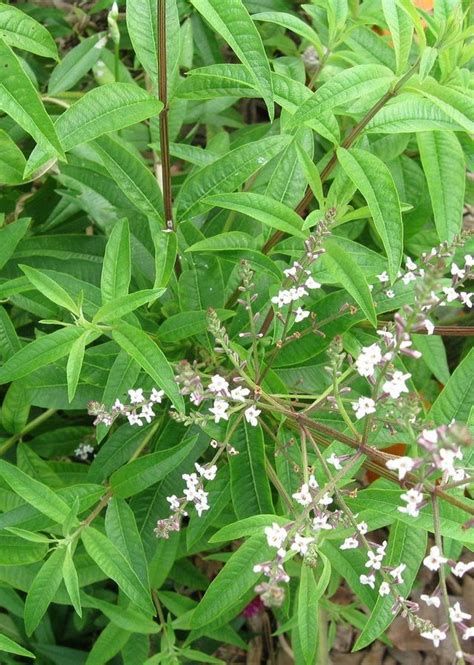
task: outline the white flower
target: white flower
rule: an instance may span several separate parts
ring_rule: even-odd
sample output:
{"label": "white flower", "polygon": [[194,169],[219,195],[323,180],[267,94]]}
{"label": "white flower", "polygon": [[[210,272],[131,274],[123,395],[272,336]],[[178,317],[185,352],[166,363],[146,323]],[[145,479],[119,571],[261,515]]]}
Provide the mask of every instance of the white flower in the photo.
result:
{"label": "white flower", "polygon": [[89,444],[83,444],[85,443],[81,444],[75,449],[74,453],[75,457],[84,461],[88,459],[89,454],[93,453],[94,451],[94,447]]}
{"label": "white flower", "polygon": [[373,574],[367,575],[362,574],[359,578],[361,584],[370,586],[370,588],[374,589],[375,587],[375,577]]}
{"label": "white flower", "polygon": [[407,503],[407,505],[398,507],[398,511],[406,514],[412,517],[418,517],[419,513],[419,506],[423,501],[423,497],[422,493],[415,489],[411,489],[404,493],[401,494],[400,498]]}
{"label": "white flower", "polygon": [[474,637],[474,625],[473,627],[469,627],[464,631],[462,639],[465,640],[469,639],[473,637]]}
{"label": "white flower", "polygon": [[381,597],[387,596],[390,592],[390,585],[386,582],[382,582],[379,588],[379,590],[378,592]]}
{"label": "white flower", "polygon": [[329,492],[327,492],[319,499],[318,503],[321,505],[327,506],[334,502]]}
{"label": "white flower", "polygon": [[464,279],[465,275],[465,270],[458,267],[456,263],[453,262],[451,266],[451,275],[452,275],[460,279]]}
{"label": "white flower", "polygon": [[161,403],[163,398],[165,394],[163,390],[158,390],[155,388],[153,388],[150,395],[150,402],[155,403]]}
{"label": "white flower", "polygon": [[145,419],[147,423],[150,423],[152,419],[153,419],[155,415],[153,411],[152,404],[144,404],[141,410],[140,417]]}
{"label": "white flower", "polygon": [[277,305],[280,308],[284,306],[284,305],[289,303],[286,298],[287,291],[283,290],[280,290],[277,295],[272,297],[271,300],[272,303]]}
{"label": "white flower", "polygon": [[405,456],[390,459],[385,462],[386,467],[391,470],[398,471],[398,477],[401,481],[413,468],[415,464],[415,461],[409,457]]}
{"label": "white flower", "polygon": [[457,299],[458,295],[455,289],[451,287],[443,287],[443,292],[447,295],[446,299],[448,303],[453,301]]}
{"label": "white flower", "polygon": [[219,375],[214,375],[211,379],[211,383],[209,384],[208,389],[210,392],[222,395],[228,395],[228,388],[229,386],[228,381]]}
{"label": "white flower", "polygon": [[402,575],[406,568],[406,564],[402,564],[390,571],[390,574],[396,584],[403,584],[403,580]]}
{"label": "white flower", "polygon": [[431,631],[421,632],[420,635],[426,639],[431,640],[436,648],[439,646],[440,642],[446,638],[446,633],[437,628],[433,628]]}
{"label": "white flower", "polygon": [[408,271],[410,272],[406,272],[402,277],[402,282],[406,285],[407,285],[412,281],[416,280],[416,275],[412,272]]}
{"label": "white flower", "polygon": [[439,596],[434,596],[430,597],[429,595],[425,594],[421,594],[420,599],[421,600],[426,603],[427,606],[433,606],[437,608],[439,608],[441,603],[441,600]]}
{"label": "white flower", "polygon": [[313,543],[315,538],[309,537],[304,537],[297,533],[296,533],[294,537],[293,543],[291,545],[291,550],[303,555],[307,553],[309,544]]}
{"label": "white flower", "polygon": [[382,355],[380,347],[375,343],[368,347],[363,347],[361,353],[355,363],[358,373],[362,376],[368,377],[373,376],[375,367],[382,359]]}
{"label": "white flower", "polygon": [[472,298],[474,294],[463,291],[461,292],[460,293],[460,297],[463,304],[469,308],[472,308],[473,304],[472,302]]}
{"label": "white flower", "polygon": [[326,462],[332,465],[337,470],[341,470],[342,466],[338,456],[337,457],[335,453],[333,453],[327,458]]}
{"label": "white flower", "polygon": [[388,393],[394,399],[398,399],[403,392],[409,392],[405,382],[411,377],[411,373],[404,373],[398,370],[393,373],[391,380],[386,381],[383,385],[383,391]]}
{"label": "white flower", "polygon": [[115,402],[112,407],[112,410],[116,411],[123,412],[125,408],[124,404],[117,398]]}
{"label": "white flower", "polygon": [[199,479],[196,473],[192,472],[194,473],[188,474],[184,474],[183,473],[182,478],[186,483],[188,489],[196,488],[199,484]]}
{"label": "white flower", "polygon": [[392,289],[388,289],[385,293],[385,295],[388,297],[386,298],[393,299],[395,297],[395,293]]}
{"label": "white flower", "polygon": [[423,564],[432,571],[437,571],[440,569],[441,565],[447,562],[447,558],[442,555],[438,547],[439,546],[432,546],[429,555],[423,560]]}
{"label": "white flower", "polygon": [[374,568],[372,569],[378,570],[381,568],[381,564],[383,557],[382,555],[376,554],[369,550],[367,553],[368,557],[368,559],[366,563],[365,562],[365,567],[370,568]]}
{"label": "white flower", "polygon": [[135,424],[139,426],[140,426],[144,425],[137,413],[129,413],[127,416],[130,425],[134,425]]}
{"label": "white flower", "polygon": [[389,277],[387,271],[383,271],[381,274],[377,275],[378,280],[382,283],[386,283],[389,282]]}
{"label": "white flower", "polygon": [[295,264],[292,264],[294,265],[290,268],[286,269],[283,271],[286,277],[288,277],[292,276],[292,277],[296,276],[297,272],[297,267],[299,267]]}
{"label": "white flower", "polygon": [[313,489],[316,489],[320,486],[319,485],[314,475],[315,474],[311,474],[308,481],[308,486]]}
{"label": "white flower", "polygon": [[215,423],[218,423],[222,419],[227,421],[228,419],[227,409],[229,408],[229,404],[225,400],[219,399],[215,399],[214,402],[213,407],[210,407],[209,410],[214,416]]}
{"label": "white flower", "polygon": [[321,288],[321,284],[313,279],[313,277],[309,276],[305,283],[306,287],[311,290]]}
{"label": "white flower", "polygon": [[146,400],[145,399],[143,393],[143,389],[139,388],[141,389],[134,390],[132,389],[128,390],[128,392],[130,399],[131,404],[137,404],[142,402]]}
{"label": "white flower", "polygon": [[325,530],[331,530],[333,527],[328,523],[329,515],[327,514],[317,515],[313,520],[312,527],[314,531]]}
{"label": "white flower", "polygon": [[298,307],[295,312],[295,322],[298,323],[306,319],[310,315],[310,311],[304,310],[300,307]]}
{"label": "white flower", "polygon": [[409,257],[407,257],[406,262],[406,268],[411,271],[418,269],[416,263]]}
{"label": "white flower", "polygon": [[258,419],[257,419],[261,412],[262,411],[258,409],[253,405],[246,409],[244,413],[246,421],[252,426],[254,426],[254,427],[258,425]]}
{"label": "white flower", "polygon": [[216,476],[217,471],[217,467],[215,464],[207,468],[197,463],[195,463],[195,467],[200,476],[205,478],[207,480],[214,480]]}
{"label": "white flower", "polygon": [[474,266],[474,257],[468,254],[464,256],[464,258],[465,266],[470,267]]}
{"label": "white flower", "polygon": [[429,335],[433,335],[434,333],[435,326],[434,325],[430,320],[426,319],[423,322],[424,327],[426,328],[428,336]]}
{"label": "white flower", "polygon": [[354,549],[358,547],[359,543],[357,539],[353,537],[349,537],[345,539],[345,541],[341,544],[340,548],[341,550]]}
{"label": "white flower", "polygon": [[387,540],[383,541],[382,545],[380,545],[376,548],[376,552],[383,557],[385,556],[387,544]]}
{"label": "white flower", "polygon": [[352,408],[355,412],[356,418],[359,420],[365,417],[365,416],[376,412],[375,403],[373,399],[366,397],[360,397],[357,401],[352,403]]}
{"label": "white flower", "polygon": [[201,489],[196,494],[194,502],[195,507],[199,517],[201,516],[203,512],[209,509],[209,505],[207,499],[208,499],[208,495],[205,491]]}
{"label": "white flower", "polygon": [[458,577],[463,577],[464,574],[472,569],[474,569],[474,561],[472,561],[468,563],[467,564],[461,561],[460,561],[455,564],[455,566],[451,568],[451,570],[454,575]]}
{"label": "white flower", "polygon": [[471,615],[462,611],[461,607],[459,602],[456,602],[452,608],[449,608],[449,613],[452,623],[461,623],[465,620],[471,619]]}
{"label": "white flower", "polygon": [[180,503],[176,495],[172,495],[165,498],[170,503],[170,508],[175,511],[179,509],[180,505]]}
{"label": "white flower", "polygon": [[246,397],[250,394],[250,390],[241,386],[239,386],[231,390],[230,394],[231,398],[237,401],[239,401],[244,402]]}
{"label": "white flower", "polygon": [[277,549],[281,548],[283,544],[287,537],[287,533],[285,529],[276,523],[274,522],[271,527],[266,527],[264,531],[267,538],[267,542],[269,546]]}
{"label": "white flower", "polygon": [[360,534],[363,535],[367,534],[368,530],[368,524],[365,522],[363,521],[357,524],[357,529]]}
{"label": "white flower", "polygon": [[438,441],[438,433],[437,429],[427,430],[429,429],[424,429],[419,440],[420,443],[436,444]]}
{"label": "white flower", "polygon": [[299,491],[293,494],[292,496],[300,505],[305,506],[310,505],[312,501],[311,495],[309,491],[309,487],[307,483],[304,483],[301,487]]}
{"label": "white flower", "polygon": [[[440,460],[438,464],[438,468],[445,472],[446,478],[457,476],[457,471],[454,466],[456,460],[462,460],[463,456],[460,450],[456,450],[441,448],[438,453],[440,458]],[[462,477],[459,479],[462,480],[464,476],[464,472],[462,472]]]}

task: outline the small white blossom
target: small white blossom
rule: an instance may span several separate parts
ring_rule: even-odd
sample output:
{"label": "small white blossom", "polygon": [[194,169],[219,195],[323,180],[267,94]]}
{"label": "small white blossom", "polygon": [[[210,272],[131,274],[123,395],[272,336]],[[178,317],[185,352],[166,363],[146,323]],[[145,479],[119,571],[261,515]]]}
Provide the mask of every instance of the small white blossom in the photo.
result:
{"label": "small white blossom", "polygon": [[333,527],[328,523],[329,515],[327,514],[323,514],[315,517],[312,523],[312,527],[314,531],[325,530],[331,530]]}
{"label": "small white blossom", "polygon": [[143,423],[137,413],[129,413],[127,416],[128,421],[130,425],[135,425],[135,424],[142,427]]}
{"label": "small white blossom", "polygon": [[386,294],[387,298],[392,299],[395,297],[395,292],[391,289],[387,289],[389,290],[385,291],[385,296]]}
{"label": "small white blossom", "polygon": [[423,560],[423,564],[432,571],[437,571],[440,569],[441,565],[447,562],[447,558],[442,555],[438,547],[439,546],[432,546],[429,555]]}
{"label": "small white blossom", "polygon": [[339,457],[336,456],[334,452],[326,459],[327,463],[332,465],[337,470],[341,470],[342,466]]}
{"label": "small white blossom", "polygon": [[276,523],[274,522],[271,527],[265,527],[264,531],[267,538],[267,542],[269,546],[277,549],[281,548],[287,537],[287,533],[285,529]]}
{"label": "small white blossom", "polygon": [[470,267],[474,266],[474,257],[468,254],[464,256],[465,267]]}
{"label": "small white blossom", "polygon": [[310,505],[312,501],[312,497],[309,491],[309,487],[307,483],[304,483],[301,487],[299,491],[291,495],[293,499],[294,498],[300,505],[305,506]]}
{"label": "small white blossom", "polygon": [[409,391],[406,385],[406,381],[411,377],[411,373],[404,373],[398,370],[393,373],[392,378],[384,383],[382,388],[384,392],[388,393],[393,399],[398,399],[403,392],[409,393]]}
{"label": "small white blossom", "polygon": [[327,506],[334,502],[329,492],[326,492],[319,500],[318,502],[320,505]]}
{"label": "small white blossom", "polygon": [[211,379],[211,383],[209,384],[208,389],[210,392],[222,395],[228,395],[228,388],[229,386],[228,381],[219,375],[214,375]]}
{"label": "small white blossom", "polygon": [[390,591],[390,585],[386,582],[382,582],[379,588],[378,594],[382,597],[389,595]]}
{"label": "small white blossom", "polygon": [[464,574],[472,569],[474,569],[474,561],[467,563],[461,561],[456,563],[454,567],[451,568],[451,570],[454,575],[458,577],[463,577]]}
{"label": "small white blossom", "polygon": [[471,615],[469,613],[463,612],[460,606],[460,602],[456,602],[452,608],[449,608],[449,612],[450,618],[453,623],[461,623],[465,620],[471,619]]}
{"label": "small white blossom", "polygon": [[406,514],[412,517],[418,517],[419,513],[419,506],[423,501],[423,497],[422,493],[417,490],[412,488],[405,493],[401,494],[400,498],[407,503],[407,505],[398,507],[398,511]]}
{"label": "small white blossom", "polygon": [[423,322],[424,327],[426,328],[428,336],[429,335],[433,335],[434,333],[435,327],[433,323],[430,320],[426,319]]}
{"label": "small white blossom", "polygon": [[298,307],[295,312],[295,322],[298,323],[304,320],[308,317],[309,317],[310,313],[308,310],[304,310],[300,307]]}
{"label": "small white blossom", "polygon": [[363,535],[367,534],[368,530],[368,524],[365,522],[363,521],[357,524],[357,529],[359,533],[359,534]]}
{"label": "small white blossom", "polygon": [[457,264],[453,262],[451,266],[451,275],[458,278],[459,279],[464,279],[465,275],[465,270],[460,268]]}
{"label": "small white blossom", "polygon": [[225,400],[217,399],[214,402],[213,407],[210,407],[209,410],[214,416],[215,423],[219,423],[220,419],[228,421],[227,409],[229,408],[229,404]]}
{"label": "small white blossom", "polygon": [[402,563],[397,567],[390,571],[390,574],[396,584],[403,584],[403,581],[402,574],[405,570],[407,566],[405,566],[407,565]]}
{"label": "small white blossom", "polygon": [[311,474],[309,478],[308,483],[309,488],[313,489],[317,489],[319,486],[319,485],[314,475],[315,474]]}
{"label": "small white blossom", "polygon": [[150,402],[155,403],[161,403],[163,398],[165,394],[163,390],[158,390],[155,388],[153,388],[150,395]]}
{"label": "small white blossom", "polygon": [[436,648],[439,646],[440,642],[446,639],[446,633],[437,628],[433,628],[432,630],[420,633],[420,635],[426,639],[431,640]]}
{"label": "small white blossom", "polygon": [[428,606],[433,606],[437,608],[439,608],[441,603],[441,600],[439,596],[430,596],[426,594],[421,594],[420,599],[421,600]]}
{"label": "small white blossom", "polygon": [[467,640],[474,637],[474,626],[470,627],[469,627],[464,631],[462,639],[465,640]]}
{"label": "small white blossom", "polygon": [[389,276],[387,272],[388,271],[383,271],[381,274],[377,275],[378,280],[383,284],[384,283],[388,283],[389,281]]}
{"label": "small white blossom", "polygon": [[365,562],[365,567],[370,568],[374,568],[372,569],[378,570],[381,568],[381,564],[383,557],[382,555],[376,554],[373,552],[369,550],[367,553],[368,557],[368,559],[366,563]]}
{"label": "small white blossom", "polygon": [[461,301],[466,307],[467,307],[471,309],[473,305],[472,299],[474,294],[463,291],[459,293]]}
{"label": "small white blossom", "polygon": [[180,505],[180,503],[176,495],[172,495],[165,498],[170,503],[170,508],[175,511],[179,509]]}
{"label": "small white blossom", "polygon": [[416,280],[416,276],[413,272],[409,271],[402,276],[402,282],[406,285],[407,285],[412,281]]}
{"label": "small white blossom", "polygon": [[151,422],[155,415],[153,411],[152,404],[144,404],[142,407],[140,414],[140,417],[145,419],[146,422],[149,423]]}
{"label": "small white blossom", "polygon": [[372,574],[368,575],[361,574],[359,578],[361,584],[363,585],[367,585],[374,590],[375,586],[375,576]]}
{"label": "small white blossom", "polygon": [[132,389],[128,390],[128,392],[130,399],[131,404],[138,404],[144,401],[145,401],[145,399],[143,393],[143,389],[139,388],[141,389],[134,390]]}
{"label": "small white blossom", "polygon": [[295,264],[292,264],[294,265],[290,268],[286,269],[283,271],[286,277],[295,277],[297,273],[297,267],[299,267]]}
{"label": "small white blossom", "polygon": [[373,344],[368,347],[363,347],[361,352],[355,363],[357,371],[361,376],[370,377],[374,374],[375,367],[382,359],[382,355],[380,347],[376,344]]}
{"label": "small white blossom", "polygon": [[86,461],[88,458],[89,454],[93,453],[94,451],[94,447],[89,444],[83,444],[85,443],[81,444],[75,449],[74,453],[75,457],[81,460]]}
{"label": "small white blossom", "polygon": [[365,417],[365,416],[376,412],[375,403],[373,399],[366,397],[360,397],[357,401],[352,403],[352,408],[355,412],[356,418],[359,420]]}
{"label": "small white blossom", "polygon": [[311,276],[306,280],[305,285],[306,287],[311,290],[321,288],[321,284],[315,280]]}
{"label": "small white blossom", "polygon": [[246,397],[250,394],[250,390],[241,386],[237,386],[237,387],[231,390],[230,394],[231,398],[237,401],[245,402]]}
{"label": "small white blossom", "polygon": [[217,471],[217,467],[215,464],[207,468],[197,463],[195,463],[195,467],[200,476],[206,479],[207,480],[214,480],[216,476]]}
{"label": "small white blossom", "polygon": [[304,537],[297,533],[296,533],[294,537],[293,543],[291,545],[291,550],[303,555],[307,553],[309,545],[314,542],[314,538],[310,537]]}
{"label": "small white blossom", "polygon": [[456,291],[453,287],[443,287],[443,291],[446,295],[446,299],[448,303],[453,301],[457,299],[458,295]]}
{"label": "small white blossom", "polygon": [[342,550],[354,549],[358,547],[359,543],[357,539],[353,537],[347,537],[341,545],[340,548]]}
{"label": "small white blossom", "polygon": [[403,480],[407,473],[409,473],[413,468],[415,464],[415,460],[411,459],[412,458],[405,456],[400,457],[392,458],[385,462],[385,466],[390,470],[398,471],[398,476],[399,480]]}
{"label": "small white blossom", "polygon": [[261,411],[254,406],[253,405],[246,409],[244,413],[246,421],[252,426],[256,427],[258,424],[258,416],[260,415]]}

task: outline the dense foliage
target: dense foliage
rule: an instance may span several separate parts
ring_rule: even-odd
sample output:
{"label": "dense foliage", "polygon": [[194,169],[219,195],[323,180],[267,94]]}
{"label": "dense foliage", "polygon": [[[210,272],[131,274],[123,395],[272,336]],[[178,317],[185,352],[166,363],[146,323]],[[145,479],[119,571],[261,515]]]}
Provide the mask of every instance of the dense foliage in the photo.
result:
{"label": "dense foliage", "polygon": [[[2,390],[0,445],[0,662],[140,665],[242,662],[256,632],[265,636],[261,662],[276,663],[278,649],[297,665],[328,662],[338,626],[349,623],[359,631],[354,651],[381,640],[398,613],[435,649],[447,646],[455,663],[473,662],[469,613],[449,596],[449,578],[460,580],[474,568],[472,425],[474,361],[471,315],[473,169],[472,36],[468,0],[437,0],[434,5],[403,0],[177,0],[0,3],[0,208],[0,382]],[[420,571],[432,571],[429,589],[421,584]]]}

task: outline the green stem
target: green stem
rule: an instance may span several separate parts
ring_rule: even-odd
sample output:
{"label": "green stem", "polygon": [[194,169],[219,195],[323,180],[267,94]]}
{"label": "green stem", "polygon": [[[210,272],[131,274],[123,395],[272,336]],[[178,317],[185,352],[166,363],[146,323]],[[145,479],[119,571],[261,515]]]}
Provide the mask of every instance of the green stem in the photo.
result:
{"label": "green stem", "polygon": [[20,433],[15,434],[4,442],[0,448],[0,457],[4,455],[15,443],[37,427],[47,420],[56,413],[56,409],[48,409],[35,419],[29,422],[23,429]]}

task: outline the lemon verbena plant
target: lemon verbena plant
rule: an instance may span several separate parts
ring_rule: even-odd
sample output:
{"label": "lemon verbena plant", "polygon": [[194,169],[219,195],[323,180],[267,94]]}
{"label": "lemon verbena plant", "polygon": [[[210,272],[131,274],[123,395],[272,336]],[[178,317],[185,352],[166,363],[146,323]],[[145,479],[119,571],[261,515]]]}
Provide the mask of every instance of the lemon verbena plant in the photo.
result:
{"label": "lemon verbena plant", "polygon": [[0,3],[0,381],[2,393],[0,449],[0,661],[6,664],[21,662],[136,665],[249,662],[322,665],[335,659],[341,633],[349,634],[346,652],[369,649],[374,642],[390,656],[395,641],[392,623],[404,621],[421,646],[452,663],[473,663],[474,624],[461,594],[474,570],[473,337],[474,206],[473,30],[469,0],[330,0],[149,0],[50,2],[5,2]]}

